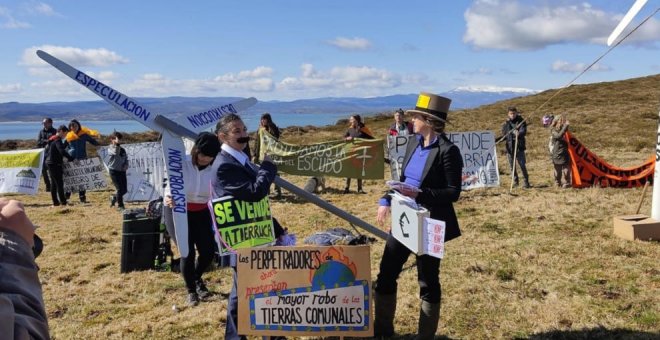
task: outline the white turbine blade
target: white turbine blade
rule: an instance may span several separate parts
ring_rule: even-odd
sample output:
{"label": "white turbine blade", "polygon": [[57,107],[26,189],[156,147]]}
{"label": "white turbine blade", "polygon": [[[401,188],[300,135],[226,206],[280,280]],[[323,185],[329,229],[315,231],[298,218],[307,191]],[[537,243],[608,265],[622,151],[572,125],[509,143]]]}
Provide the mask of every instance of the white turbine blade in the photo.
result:
{"label": "white turbine blade", "polygon": [[117,109],[151,129],[159,132],[163,132],[163,128],[155,122],[157,114],[152,112],[145,106],[140,104],[134,99],[129,97],[79,70],[51,55],[39,49],[36,53],[42,59],[66,75],[91,91],[103,99]]}
{"label": "white turbine blade", "polygon": [[175,120],[178,124],[196,133],[199,133],[215,125],[223,115],[230,113],[237,113],[243,111],[257,103],[257,98],[252,97],[244,99],[232,103],[211,108],[210,109],[195,113],[186,115]]}
{"label": "white turbine blade", "polygon": [[607,43],[608,46],[611,46],[612,44],[629,24],[631,21],[638,13],[641,9],[647,2],[647,0],[637,0],[623,18],[613,31],[608,38]]}
{"label": "white turbine blade", "polygon": [[181,138],[167,130],[165,130],[162,135],[163,155],[167,171],[167,175],[170,182],[170,193],[175,206],[172,209],[177,245],[180,253],[182,257],[187,257],[190,250],[188,246],[188,231],[187,208],[187,203],[184,180],[184,169],[183,162],[186,162],[185,152],[185,148]]}

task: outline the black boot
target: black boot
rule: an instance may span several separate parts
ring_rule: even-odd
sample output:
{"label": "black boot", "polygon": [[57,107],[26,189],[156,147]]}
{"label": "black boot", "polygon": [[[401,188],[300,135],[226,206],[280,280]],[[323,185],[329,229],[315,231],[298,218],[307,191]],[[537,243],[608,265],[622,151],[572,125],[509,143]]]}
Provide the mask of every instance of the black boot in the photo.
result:
{"label": "black boot", "polygon": [[433,340],[437,331],[440,314],[440,303],[431,303],[426,301],[422,301],[421,306],[418,327],[418,336],[414,339],[419,340]]}
{"label": "black boot", "polygon": [[393,323],[396,310],[397,298],[397,294],[381,294],[377,292],[374,292],[375,313],[374,320],[374,337],[392,337],[394,334],[394,328]]}

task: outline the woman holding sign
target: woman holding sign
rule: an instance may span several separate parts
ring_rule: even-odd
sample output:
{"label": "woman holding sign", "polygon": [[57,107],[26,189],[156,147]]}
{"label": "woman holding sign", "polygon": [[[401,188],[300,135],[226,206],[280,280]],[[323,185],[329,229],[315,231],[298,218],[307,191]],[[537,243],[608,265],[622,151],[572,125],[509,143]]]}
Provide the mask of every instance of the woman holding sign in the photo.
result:
{"label": "woman holding sign", "polygon": [[[98,137],[100,136],[99,132],[82,126],[78,120],[72,119],[68,125],[69,131],[66,135],[66,140],[68,143],[68,153],[76,160],[87,159],[86,142],[96,146],[100,145],[94,137]],[[81,203],[87,203],[86,192],[84,189],[79,192],[79,198]]]}
{"label": "woman holding sign", "polygon": [[[462,159],[458,147],[452,144],[444,133],[447,116],[451,100],[443,97],[427,93],[420,93],[415,109],[405,112],[412,115],[413,130],[417,134],[415,142],[409,143],[403,163],[400,181],[405,184],[399,186],[398,192],[415,200],[417,204],[429,210],[431,219],[440,220],[446,222],[445,241],[458,237],[460,232],[456,215],[452,203],[458,200],[461,191]],[[374,328],[376,336],[391,337],[394,333],[393,323],[397,301],[397,279],[411,251],[389,233],[380,265],[380,270],[374,287],[375,293],[375,315]],[[418,339],[433,339],[438,326],[440,312],[441,288],[439,279],[441,259],[428,255],[417,255],[416,261],[420,290],[421,306],[418,327]],[[382,226],[390,212],[390,195],[385,195],[379,202],[377,220]]]}
{"label": "woman holding sign", "polygon": [[[188,226],[188,246],[190,250],[188,256],[181,259],[180,268],[188,293],[187,305],[192,306],[198,305],[200,298],[207,298],[210,294],[201,277],[213,260],[215,252],[215,244],[212,226],[212,218],[207,203],[211,198],[211,189],[215,183],[216,177],[216,172],[219,162],[214,162],[220,150],[220,144],[216,136],[208,132],[201,132],[197,138],[187,159],[182,165],[188,169],[183,171],[186,194]],[[170,193],[169,182],[166,190],[164,202],[169,208],[173,208],[175,204]],[[196,263],[195,259],[195,247],[200,254]]]}
{"label": "woman holding sign", "polygon": [[[241,118],[235,114],[227,114],[221,118],[216,127],[216,133],[222,144],[219,156],[219,163],[215,193],[216,197],[231,196],[236,199],[248,202],[258,202],[268,196],[270,187],[277,173],[277,168],[268,155],[264,156],[261,163],[261,167],[257,170],[249,160],[249,155],[243,152],[249,140],[246,127]],[[238,307],[236,261],[236,256],[232,254],[231,259],[231,264],[234,269],[233,285],[227,306],[227,319],[225,335],[225,339],[229,340],[244,339],[238,333],[238,321],[237,317]],[[273,219],[275,230],[276,239],[285,233],[282,227]]]}

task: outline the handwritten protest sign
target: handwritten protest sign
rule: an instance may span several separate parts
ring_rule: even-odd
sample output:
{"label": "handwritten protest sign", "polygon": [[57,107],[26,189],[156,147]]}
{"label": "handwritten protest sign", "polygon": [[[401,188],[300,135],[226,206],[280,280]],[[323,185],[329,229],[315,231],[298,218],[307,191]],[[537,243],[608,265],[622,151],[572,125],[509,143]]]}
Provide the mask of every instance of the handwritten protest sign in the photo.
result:
{"label": "handwritten protest sign", "polygon": [[294,336],[331,336],[336,335],[366,337],[373,336],[370,281],[371,275],[369,246],[332,246],[328,247],[268,247],[238,250],[238,295],[239,299],[238,316],[239,333],[253,335]]}
{"label": "handwritten protest sign", "polygon": [[[466,132],[447,133],[447,137],[452,143],[459,147],[463,159],[462,182],[462,189],[465,190],[484,187],[495,187],[499,186],[499,174],[497,164],[497,156],[495,146],[494,148],[495,138],[493,132],[489,131],[470,131]],[[415,136],[388,136],[388,153],[390,160],[390,164],[392,179],[399,180],[407,145],[414,141]]]}
{"label": "handwritten protest sign", "polygon": [[236,199],[230,196],[227,196],[210,201],[210,205],[212,210],[215,233],[221,254],[224,254],[233,249],[237,249],[267,245],[272,245],[275,241],[274,228],[268,198],[268,196],[257,202],[248,202]]}
{"label": "handwritten protest sign", "polygon": [[345,141],[341,140],[307,145],[296,145],[280,142],[264,130],[260,130],[260,160],[267,153],[278,167],[278,171],[294,175],[313,176],[321,176],[368,179],[382,179],[384,170],[383,153],[383,140],[377,140],[355,139],[351,141]]}
{"label": "handwritten protest sign", "polygon": [[[162,144],[155,142],[146,142],[148,143],[122,144],[122,148],[126,150],[129,162],[129,167],[127,171],[127,187],[128,191],[125,195],[124,200],[128,202],[135,201],[149,201],[157,198],[163,195],[163,185],[165,174],[165,165],[163,161]],[[108,146],[103,146],[98,149],[98,153],[102,160],[106,169],[109,159],[108,150]]]}
{"label": "handwritten protest sign", "polygon": [[10,151],[0,152],[0,193],[20,193],[34,195],[37,193],[43,165],[44,149],[32,149],[30,150]]}
{"label": "handwritten protest sign", "polygon": [[408,144],[411,139],[415,138],[414,135],[406,135],[402,136],[387,136],[387,143],[388,157],[390,161],[390,170],[392,179],[398,181],[401,176],[401,172],[406,150]]}
{"label": "handwritten protest sign", "polygon": [[103,167],[99,157],[85,159],[64,163],[63,167],[64,181],[64,188],[65,192],[92,191],[103,189],[107,186],[103,171]]}

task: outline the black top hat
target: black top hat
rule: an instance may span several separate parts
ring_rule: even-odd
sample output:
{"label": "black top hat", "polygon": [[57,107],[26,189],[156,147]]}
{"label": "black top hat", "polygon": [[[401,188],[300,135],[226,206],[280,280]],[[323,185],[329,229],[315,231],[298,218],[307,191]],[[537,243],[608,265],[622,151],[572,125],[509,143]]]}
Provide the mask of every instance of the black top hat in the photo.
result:
{"label": "black top hat", "polygon": [[418,97],[417,103],[414,110],[407,110],[406,113],[418,113],[424,115],[428,118],[440,120],[446,123],[447,119],[447,114],[449,110],[451,99],[444,97],[424,92],[421,92]]}

